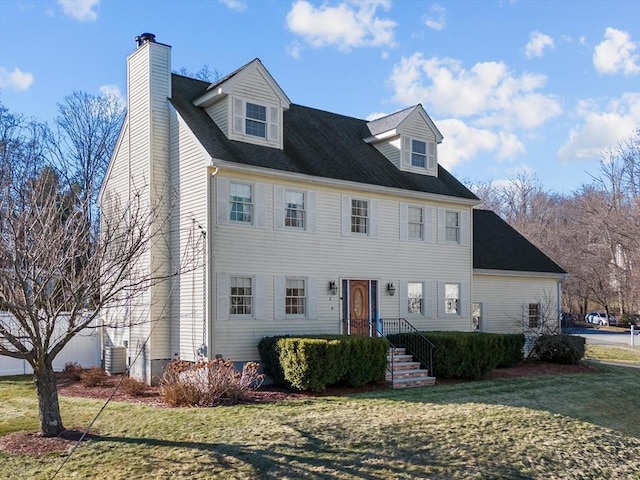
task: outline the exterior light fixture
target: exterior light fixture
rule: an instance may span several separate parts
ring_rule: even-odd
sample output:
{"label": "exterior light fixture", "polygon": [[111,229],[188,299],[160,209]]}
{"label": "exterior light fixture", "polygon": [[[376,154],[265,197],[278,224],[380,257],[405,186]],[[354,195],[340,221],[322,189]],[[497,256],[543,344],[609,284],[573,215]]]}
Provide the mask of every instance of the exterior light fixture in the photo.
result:
{"label": "exterior light fixture", "polygon": [[338,287],[335,281],[334,282],[333,280],[329,282],[329,290],[330,290],[332,295],[337,295],[338,291]]}
{"label": "exterior light fixture", "polygon": [[396,289],[393,283],[391,282],[390,281],[387,285],[387,290],[389,294],[389,295],[394,296]]}

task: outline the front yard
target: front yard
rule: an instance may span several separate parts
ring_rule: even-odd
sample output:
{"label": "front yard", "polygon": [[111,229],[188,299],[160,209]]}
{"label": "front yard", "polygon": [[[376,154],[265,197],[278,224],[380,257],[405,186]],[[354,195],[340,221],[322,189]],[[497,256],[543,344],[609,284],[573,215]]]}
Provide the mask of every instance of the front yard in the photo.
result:
{"label": "front yard", "polygon": [[[381,390],[345,396],[306,397],[273,403],[207,408],[170,408],[113,401],[94,424],[92,438],[77,449],[56,478],[203,478],[281,478],[387,478],[505,478],[509,479],[556,478],[640,478],[640,369],[597,365],[595,372],[445,384],[410,390]],[[0,379],[0,436],[22,430],[37,431],[36,399],[30,378]],[[50,479],[65,458],[58,453],[37,456],[0,453],[5,478]],[[100,400],[62,396],[60,405],[67,428],[85,428],[104,403]]]}

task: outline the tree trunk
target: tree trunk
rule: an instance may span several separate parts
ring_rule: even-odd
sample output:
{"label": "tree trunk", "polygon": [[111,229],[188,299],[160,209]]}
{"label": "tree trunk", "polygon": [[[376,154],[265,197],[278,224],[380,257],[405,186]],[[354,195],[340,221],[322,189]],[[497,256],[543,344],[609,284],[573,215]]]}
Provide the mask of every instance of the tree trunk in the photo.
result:
{"label": "tree trunk", "polygon": [[57,388],[56,378],[51,361],[46,361],[34,368],[34,381],[36,385],[38,401],[40,430],[41,435],[47,437],[53,437],[59,435],[64,429],[60,413]]}

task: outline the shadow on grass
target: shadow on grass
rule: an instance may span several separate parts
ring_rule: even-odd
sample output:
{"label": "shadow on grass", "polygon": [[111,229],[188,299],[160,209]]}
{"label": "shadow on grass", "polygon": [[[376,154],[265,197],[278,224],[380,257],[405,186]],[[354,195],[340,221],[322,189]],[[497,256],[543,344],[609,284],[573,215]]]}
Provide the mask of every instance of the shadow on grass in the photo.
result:
{"label": "shadow on grass", "polygon": [[149,438],[92,435],[91,440],[98,442],[111,442],[152,448],[157,447],[198,451],[209,456],[205,459],[199,458],[201,471],[208,471],[215,479],[219,475],[233,475],[234,471],[250,474],[252,478],[301,478],[316,479],[337,478],[378,479],[449,478],[453,475],[462,478],[473,476],[484,478],[533,479],[516,466],[495,464],[474,465],[473,458],[452,458],[451,454],[434,444],[426,444],[418,449],[413,443],[404,447],[396,445],[386,446],[376,442],[343,443],[339,446],[329,444],[309,431],[295,429],[300,441],[294,446],[285,441],[273,448],[264,449],[256,445],[178,441]]}
{"label": "shadow on grass", "polygon": [[474,403],[527,408],[551,412],[622,432],[640,438],[640,410],[637,406],[637,400],[640,396],[640,369],[627,367],[597,364],[593,366],[597,372],[560,375],[549,375],[504,379],[469,381],[453,384],[402,390],[387,390],[353,395],[357,398],[375,398],[396,401],[442,404],[459,404]]}

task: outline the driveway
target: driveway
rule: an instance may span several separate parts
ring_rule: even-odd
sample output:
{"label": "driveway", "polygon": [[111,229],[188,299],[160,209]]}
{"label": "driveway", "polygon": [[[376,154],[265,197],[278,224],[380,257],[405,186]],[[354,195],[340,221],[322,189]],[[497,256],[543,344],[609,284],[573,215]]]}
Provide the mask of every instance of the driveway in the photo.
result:
{"label": "driveway", "polygon": [[[572,330],[571,334],[581,336],[585,338],[587,343],[593,345],[616,346],[623,346],[630,347],[630,332],[621,332],[621,333],[593,328],[577,328],[577,327]],[[635,342],[635,346],[640,348],[640,339],[636,333]]]}

